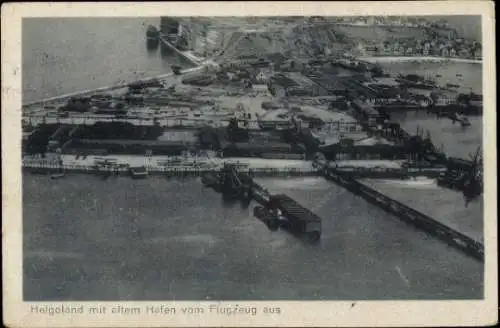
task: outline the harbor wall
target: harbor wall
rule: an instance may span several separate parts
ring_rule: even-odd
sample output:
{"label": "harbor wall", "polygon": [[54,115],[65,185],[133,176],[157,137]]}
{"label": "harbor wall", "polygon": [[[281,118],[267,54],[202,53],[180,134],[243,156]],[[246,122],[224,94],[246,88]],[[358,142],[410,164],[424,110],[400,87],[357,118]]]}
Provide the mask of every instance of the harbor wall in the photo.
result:
{"label": "harbor wall", "polygon": [[331,170],[326,170],[324,173],[325,178],[336,183],[351,192],[363,198],[367,201],[392,214],[404,221],[440,239],[446,243],[481,261],[484,261],[484,246],[481,242],[476,241],[469,237],[442,224],[430,217],[391,198],[357,181],[346,175],[341,175],[337,174]]}
{"label": "harbor wall", "polygon": [[[107,174],[123,176],[131,176],[129,167],[124,166],[110,167],[99,167],[84,165],[70,165],[44,164],[42,165],[30,164],[22,166],[23,172],[35,174],[53,174],[62,173],[69,174],[73,173],[78,174]],[[284,177],[318,176],[318,171],[312,168],[295,168],[244,168],[238,169],[239,172],[246,173],[256,177]],[[203,167],[187,166],[167,167],[157,167],[145,166],[147,173],[151,175],[161,175],[171,177],[187,177],[191,176],[196,177],[201,176],[203,173],[215,170],[218,168],[209,166]]]}
{"label": "harbor wall", "polygon": [[410,177],[421,177],[436,178],[440,176],[444,171],[440,169],[412,168],[401,168],[395,169],[387,168],[380,169],[376,168],[372,168],[358,167],[360,168],[355,168],[351,171],[344,171],[341,169],[336,170],[332,169],[335,172],[340,175],[342,174],[347,175],[353,178],[359,179],[363,178],[378,179],[404,179]]}

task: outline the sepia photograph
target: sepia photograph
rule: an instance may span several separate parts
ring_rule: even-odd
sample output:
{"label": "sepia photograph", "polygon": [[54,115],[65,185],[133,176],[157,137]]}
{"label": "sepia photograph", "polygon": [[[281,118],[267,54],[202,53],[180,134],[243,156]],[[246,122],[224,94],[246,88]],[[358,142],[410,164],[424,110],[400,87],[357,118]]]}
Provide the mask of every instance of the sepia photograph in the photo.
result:
{"label": "sepia photograph", "polygon": [[[24,311],[50,325],[51,320],[87,314],[108,315],[125,320],[134,316],[165,317],[208,314],[259,326],[251,317],[263,316],[289,325],[280,302],[343,301],[352,306],[365,301],[485,301],[485,257],[496,257],[496,233],[492,230],[486,243],[486,183],[497,179],[494,168],[485,179],[486,162],[494,160],[495,138],[496,124],[485,119],[487,111],[495,113],[494,87],[485,92],[485,15],[479,13],[427,14],[385,14],[379,11],[364,15],[331,12],[255,14],[168,14],[167,10],[133,16],[39,15],[22,17],[19,22],[19,90],[14,108],[2,109],[2,119],[17,107],[19,133],[6,136],[19,146],[19,167],[9,168],[18,175],[20,251],[20,303],[30,304]],[[489,208],[495,207],[496,191],[492,186]],[[86,301],[107,304],[88,308]],[[180,302],[192,302],[198,306],[180,307]]]}

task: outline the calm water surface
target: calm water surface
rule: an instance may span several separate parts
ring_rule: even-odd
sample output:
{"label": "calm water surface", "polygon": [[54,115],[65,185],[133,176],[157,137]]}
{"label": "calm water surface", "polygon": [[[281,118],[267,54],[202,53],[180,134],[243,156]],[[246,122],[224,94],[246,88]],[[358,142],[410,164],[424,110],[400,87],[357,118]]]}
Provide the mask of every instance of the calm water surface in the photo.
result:
{"label": "calm water surface", "polygon": [[456,84],[461,86],[456,91],[467,93],[471,92],[482,93],[482,65],[475,63],[451,62],[421,62],[417,63],[413,62],[396,62],[388,63],[380,62],[381,67],[388,72],[394,74],[417,74],[436,81],[437,85]]}
{"label": "calm water surface", "polygon": [[171,52],[163,52],[158,49],[150,52],[146,46],[146,29],[149,24],[159,26],[159,19],[151,18],[31,18],[23,20],[22,31],[22,73],[23,103],[73,92],[102,87],[125,81],[133,81],[139,78],[153,76],[168,73],[172,64],[188,65]]}
{"label": "calm water surface", "polygon": [[407,225],[341,188],[323,179],[263,179],[259,181],[273,192],[285,192],[323,218],[323,236],[320,244],[313,246],[304,244],[286,232],[272,233],[259,221],[252,217],[252,207],[223,203],[219,194],[204,188],[198,180],[168,180],[160,177],[141,180],[114,177],[102,182],[97,177],[80,175],[54,181],[42,176],[25,175],[23,180],[24,214],[24,300],[196,300],[219,299],[233,300],[396,299],[447,299],[482,298],[483,264]]}
{"label": "calm water surface", "polygon": [[[460,124],[453,124],[451,120],[446,118],[437,119],[435,115],[427,115],[426,112],[404,112],[396,113],[391,114],[394,119],[400,122],[405,129],[411,134],[416,134],[418,128],[429,131],[434,144],[439,147],[442,146],[446,154],[450,156],[468,159],[470,154],[474,154],[478,148],[482,145],[483,121],[481,116],[473,117],[469,117],[472,126],[465,127],[461,127]],[[413,63],[401,63],[381,63],[384,69],[393,74],[418,74],[437,81],[438,84],[443,85],[448,83],[457,84],[462,87],[457,91],[467,93],[472,91],[476,93],[482,93],[482,65],[478,64],[458,63],[435,63],[431,62]],[[440,78],[435,76],[440,74]]]}

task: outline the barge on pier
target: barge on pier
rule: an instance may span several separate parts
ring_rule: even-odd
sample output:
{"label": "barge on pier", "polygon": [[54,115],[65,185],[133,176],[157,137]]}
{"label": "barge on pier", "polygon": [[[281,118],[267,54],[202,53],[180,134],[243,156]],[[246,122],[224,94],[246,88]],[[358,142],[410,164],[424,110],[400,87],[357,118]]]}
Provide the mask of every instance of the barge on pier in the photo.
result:
{"label": "barge on pier", "polygon": [[266,206],[257,206],[254,210],[254,216],[255,216],[266,224],[270,230],[274,231],[281,227],[285,228],[293,233],[302,235],[306,237],[308,241],[314,243],[319,241],[321,236],[321,218],[307,209],[288,196],[283,194],[279,194],[277,195],[271,195]]}
{"label": "barge on pier", "polygon": [[314,243],[319,241],[321,236],[321,220],[318,216],[299,204],[294,200],[286,195],[282,194],[276,195],[271,195],[262,187],[253,181],[251,175],[237,170],[237,166],[227,164],[219,171],[208,172],[202,176],[202,182],[206,187],[210,187],[224,196],[248,202],[254,200],[261,205],[256,207],[253,212],[255,217],[266,224],[271,231],[275,231],[281,227],[296,235],[305,237],[310,242]]}

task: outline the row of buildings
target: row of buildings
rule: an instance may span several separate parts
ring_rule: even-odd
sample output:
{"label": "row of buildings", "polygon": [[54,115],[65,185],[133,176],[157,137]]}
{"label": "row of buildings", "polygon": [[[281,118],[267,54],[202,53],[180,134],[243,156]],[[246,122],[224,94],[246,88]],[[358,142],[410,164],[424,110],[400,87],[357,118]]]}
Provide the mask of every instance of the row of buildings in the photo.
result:
{"label": "row of buildings", "polygon": [[418,40],[411,38],[405,39],[392,39],[379,44],[368,44],[358,43],[353,50],[355,55],[370,56],[380,56],[384,55],[403,56],[426,56],[453,57],[471,59],[482,59],[482,45],[477,42],[471,42],[461,39],[459,41],[455,40],[439,39]]}
{"label": "row of buildings", "polygon": [[417,27],[449,29],[450,27],[448,23],[443,20],[439,20],[435,22],[432,22],[422,17],[408,16],[348,16],[344,17],[336,17],[335,20],[336,23],[340,23],[358,25],[381,26],[408,27]]}

